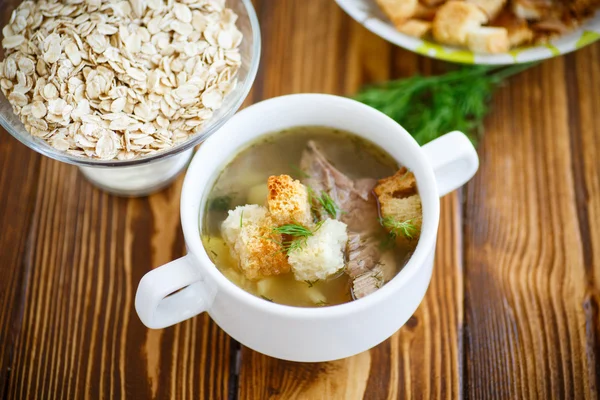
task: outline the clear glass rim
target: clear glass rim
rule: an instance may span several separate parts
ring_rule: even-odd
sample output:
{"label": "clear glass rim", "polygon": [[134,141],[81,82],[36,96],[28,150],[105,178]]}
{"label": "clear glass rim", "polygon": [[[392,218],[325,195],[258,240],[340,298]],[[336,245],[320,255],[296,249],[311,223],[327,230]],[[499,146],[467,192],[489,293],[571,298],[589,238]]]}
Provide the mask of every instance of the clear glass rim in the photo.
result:
{"label": "clear glass rim", "polygon": [[251,27],[253,44],[252,45],[252,60],[248,70],[247,77],[242,87],[238,97],[232,105],[209,129],[170,149],[165,151],[160,151],[156,154],[142,157],[130,160],[98,160],[84,157],[74,156],[67,153],[56,150],[49,146],[32,147],[32,142],[21,135],[15,133],[10,122],[6,119],[4,115],[0,114],[0,124],[9,134],[28,147],[41,154],[48,157],[68,164],[85,166],[100,167],[120,167],[140,165],[167,158],[175,155],[187,150],[208,138],[224,125],[239,109],[245,100],[249,93],[256,77],[260,61],[261,47],[261,36],[259,24],[256,12],[250,0],[237,0],[242,2],[247,11]]}

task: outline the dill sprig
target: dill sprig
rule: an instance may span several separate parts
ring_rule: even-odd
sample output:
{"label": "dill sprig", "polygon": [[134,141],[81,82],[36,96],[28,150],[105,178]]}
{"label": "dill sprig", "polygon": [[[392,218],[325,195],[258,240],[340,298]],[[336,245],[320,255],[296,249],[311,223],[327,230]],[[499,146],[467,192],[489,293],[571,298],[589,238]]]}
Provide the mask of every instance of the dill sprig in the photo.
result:
{"label": "dill sprig", "polygon": [[260,295],[261,298],[265,300],[270,302],[274,302],[272,298],[267,297],[263,295]]}
{"label": "dill sprig", "polygon": [[[309,199],[309,203],[313,204],[315,201],[329,214],[331,218],[336,219],[339,213],[344,213],[344,211],[340,208],[326,191],[322,191],[320,196],[317,196],[315,192],[310,185],[306,185]],[[314,206],[312,209],[315,212],[319,212]]]}
{"label": "dill sprig", "polygon": [[392,240],[399,236],[403,236],[409,240],[413,240],[419,231],[417,227],[411,222],[413,220],[399,221],[391,217],[387,217],[383,218],[380,218],[380,222],[383,227],[389,230],[389,235]]}
{"label": "dill sprig", "polygon": [[319,221],[312,230],[296,222],[295,223],[287,224],[277,227],[272,228],[273,232],[291,237],[291,240],[285,240],[279,243],[285,253],[288,254],[303,247],[306,243],[308,237],[313,236],[316,231],[321,227],[324,221]]}
{"label": "dill sprig", "polygon": [[290,167],[295,174],[301,178],[310,178],[310,175],[303,170],[298,166],[295,164],[290,164]]}
{"label": "dill sprig", "polygon": [[513,65],[508,67],[480,66],[465,67],[439,76],[423,76],[419,75],[365,87],[354,98],[384,113],[399,123],[422,145],[452,130],[458,130],[467,134],[474,143],[483,131],[483,120],[489,110],[488,104],[496,87],[507,78],[533,66],[535,63]]}
{"label": "dill sprig", "polygon": [[293,223],[289,224],[286,224],[278,227],[274,227],[272,230],[278,233],[298,237],[308,237],[313,235],[313,232],[309,229],[298,223]]}
{"label": "dill sprig", "polygon": [[338,214],[341,210],[340,208],[334,201],[327,192],[323,191],[320,196],[316,197],[317,200],[321,205],[326,212],[332,217],[330,218],[336,219]]}

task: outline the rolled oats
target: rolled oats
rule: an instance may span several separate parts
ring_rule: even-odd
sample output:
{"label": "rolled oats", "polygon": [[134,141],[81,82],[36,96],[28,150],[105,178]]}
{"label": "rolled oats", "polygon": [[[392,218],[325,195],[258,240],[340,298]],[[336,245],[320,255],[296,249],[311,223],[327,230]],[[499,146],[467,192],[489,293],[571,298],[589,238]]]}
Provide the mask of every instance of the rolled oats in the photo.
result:
{"label": "rolled oats", "polygon": [[71,155],[101,159],[131,159],[174,146],[202,130],[202,126],[222,104],[224,96],[235,88],[235,78],[241,63],[239,48],[243,36],[235,25],[237,17],[232,10],[225,8],[224,0],[62,0],[41,0],[36,2],[27,0],[19,5],[2,31],[6,58],[0,64],[0,88],[29,132],[45,140],[52,146]]}

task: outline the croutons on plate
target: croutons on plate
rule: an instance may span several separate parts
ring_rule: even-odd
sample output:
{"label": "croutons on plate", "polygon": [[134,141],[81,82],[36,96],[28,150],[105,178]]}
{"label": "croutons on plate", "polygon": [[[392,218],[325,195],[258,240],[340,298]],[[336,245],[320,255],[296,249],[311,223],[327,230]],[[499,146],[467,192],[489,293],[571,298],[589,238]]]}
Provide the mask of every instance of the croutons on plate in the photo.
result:
{"label": "croutons on plate", "polygon": [[507,31],[505,28],[491,27],[480,27],[468,32],[467,45],[470,50],[481,53],[501,53],[509,51],[510,45]]}
{"label": "croutons on plate", "polygon": [[398,26],[397,25],[397,30],[402,33],[415,37],[423,37],[429,33],[432,26],[432,22],[415,19],[412,19],[405,22]]}
{"label": "croutons on plate", "polygon": [[528,25],[527,21],[521,18],[516,17],[513,13],[508,10],[505,10],[499,14],[495,20],[491,22],[491,25],[498,27],[502,27],[507,30],[508,38],[511,47],[517,46],[531,42],[534,38],[534,32]]}
{"label": "croutons on plate", "polygon": [[413,17],[416,11],[419,4],[419,0],[377,0],[377,2],[391,21],[395,26],[399,26],[405,21]]}
{"label": "croutons on plate", "polygon": [[507,0],[464,0],[467,2],[475,5],[482,9],[487,15],[490,20],[496,17],[502,10],[506,4]]}
{"label": "croutons on plate", "polygon": [[484,11],[476,5],[461,1],[451,0],[441,6],[436,14],[433,23],[433,35],[436,40],[442,43],[452,45],[466,45],[468,34],[487,22],[488,18]]}

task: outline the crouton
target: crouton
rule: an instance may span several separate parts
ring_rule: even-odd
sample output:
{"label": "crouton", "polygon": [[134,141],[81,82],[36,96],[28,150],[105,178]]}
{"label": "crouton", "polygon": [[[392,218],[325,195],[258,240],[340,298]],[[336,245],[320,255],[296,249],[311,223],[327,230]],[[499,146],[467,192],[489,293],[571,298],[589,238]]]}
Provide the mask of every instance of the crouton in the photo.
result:
{"label": "crouton", "polygon": [[434,19],[437,9],[433,7],[429,7],[419,2],[419,3],[416,8],[413,18],[416,19],[428,21],[432,21]]}
{"label": "crouton", "polygon": [[452,45],[466,45],[467,41],[468,33],[478,28],[488,20],[487,16],[484,11],[475,5],[461,1],[451,0],[441,6],[436,14],[433,23],[433,35],[436,40],[442,43]]}
{"label": "crouton", "polygon": [[580,19],[585,18],[591,16],[600,5],[598,0],[571,0],[565,5],[569,8],[569,13],[575,18]]}
{"label": "crouton", "polygon": [[553,5],[551,1],[545,0],[513,0],[511,4],[512,4],[512,10],[515,15],[520,18],[528,20],[539,20],[549,15],[549,13]]}
{"label": "crouton", "polygon": [[481,27],[469,32],[467,38],[467,46],[472,51],[480,53],[503,53],[508,51],[510,47],[510,43],[508,37],[508,33],[505,28],[491,27]]}
{"label": "crouton", "polygon": [[418,0],[377,0],[377,2],[385,13],[395,26],[399,26],[405,21],[413,17],[419,3]]}
{"label": "crouton", "polygon": [[505,5],[507,1],[505,0],[466,0],[467,3],[473,4],[477,6],[485,12],[490,20],[494,18],[501,12]]}
{"label": "crouton", "polygon": [[421,0],[420,3],[421,3],[428,7],[433,7],[438,6],[447,1],[445,0]]}
{"label": "crouton", "polygon": [[306,243],[302,246],[289,252],[288,259],[296,280],[307,281],[312,281],[324,279],[342,269],[345,265],[344,252],[348,238],[346,224],[334,219],[327,219],[314,233],[314,234],[306,239]]}
{"label": "crouton", "polygon": [[402,33],[415,37],[419,37],[419,38],[423,37],[429,33],[431,29],[431,22],[416,19],[412,19],[402,23],[401,25],[397,26],[397,30]]}
{"label": "crouton", "polygon": [[[414,175],[405,168],[401,168],[396,174],[390,177],[380,180],[374,190],[379,199],[381,215],[383,219],[385,228],[389,231],[394,231],[396,239],[399,243],[415,242],[420,234],[422,222],[422,207],[420,197],[417,191],[416,181]],[[393,221],[400,223],[408,223],[407,228],[399,228],[400,232],[396,232],[391,225],[385,223],[386,220]]]}
{"label": "crouton", "polygon": [[511,47],[519,46],[531,42],[534,37],[534,33],[529,27],[527,21],[521,18],[516,17],[510,10],[506,9],[498,15],[490,24],[496,27],[502,27],[506,29],[508,34],[508,39]]}
{"label": "crouton", "polygon": [[274,222],[278,226],[291,223],[299,223],[305,226],[311,226],[313,222],[307,188],[303,184],[287,175],[281,175],[279,176],[271,176],[268,180],[268,205],[271,216]]}
{"label": "crouton", "polygon": [[409,172],[406,168],[403,167],[392,176],[379,180],[374,189],[375,193],[380,199],[389,197],[404,198],[417,194],[416,180],[413,173]]}
{"label": "crouton", "polygon": [[541,31],[551,36],[557,36],[565,34],[570,28],[562,21],[558,19],[554,18],[548,18],[550,19],[545,19],[538,22],[532,24],[532,28],[537,32]]}
{"label": "crouton", "polygon": [[534,33],[525,23],[524,26],[518,27],[514,29],[508,29],[508,37],[511,48],[512,47],[520,46],[532,42],[534,38]]}
{"label": "crouton", "polygon": [[222,224],[221,229],[223,237],[229,247],[231,254],[239,263],[240,268],[246,277],[251,280],[256,280],[268,276],[290,272],[290,267],[280,244],[282,240],[281,236],[272,230],[273,223],[266,208],[258,205],[246,205],[237,207],[229,212],[228,216]]}

